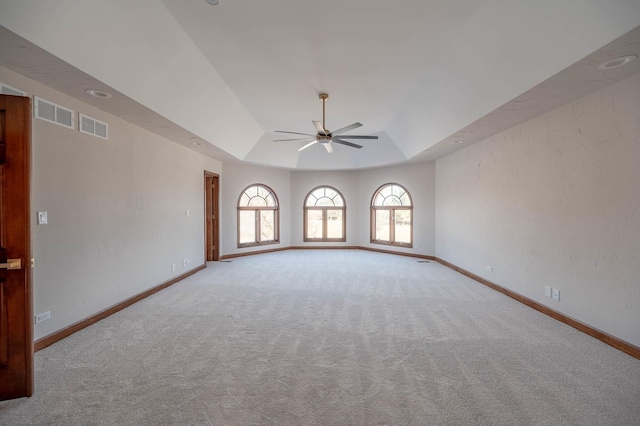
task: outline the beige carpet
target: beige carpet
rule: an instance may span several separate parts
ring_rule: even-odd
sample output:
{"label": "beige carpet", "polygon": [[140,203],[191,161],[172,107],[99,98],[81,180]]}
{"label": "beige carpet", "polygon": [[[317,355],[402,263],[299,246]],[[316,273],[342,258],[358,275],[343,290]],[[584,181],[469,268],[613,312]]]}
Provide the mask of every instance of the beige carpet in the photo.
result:
{"label": "beige carpet", "polygon": [[421,264],[412,258],[353,250],[301,250],[238,258],[230,262],[213,263],[201,272],[36,354],[36,388],[34,397],[0,403],[0,424],[6,425],[426,425],[640,425],[640,361],[633,358],[483,286],[435,262]]}

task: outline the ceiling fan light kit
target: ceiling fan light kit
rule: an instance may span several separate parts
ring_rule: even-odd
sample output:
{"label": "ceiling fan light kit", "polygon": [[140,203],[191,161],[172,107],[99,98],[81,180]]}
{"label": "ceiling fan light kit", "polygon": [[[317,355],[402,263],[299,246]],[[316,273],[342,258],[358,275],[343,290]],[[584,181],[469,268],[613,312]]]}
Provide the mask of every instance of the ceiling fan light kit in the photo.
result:
{"label": "ceiling fan light kit", "polygon": [[308,142],[296,151],[300,152],[318,143],[322,144],[329,154],[333,152],[333,143],[334,143],[359,149],[363,146],[344,140],[345,139],[367,139],[376,140],[379,136],[355,135],[343,135],[347,132],[363,125],[357,122],[334,131],[327,130],[325,122],[325,103],[329,96],[327,93],[320,93],[319,98],[322,102],[323,107],[322,112],[322,122],[316,121],[312,121],[316,131],[316,135],[310,134],[277,130],[276,133],[282,133],[306,136],[306,138],[284,139],[274,140],[274,142],[293,141]]}

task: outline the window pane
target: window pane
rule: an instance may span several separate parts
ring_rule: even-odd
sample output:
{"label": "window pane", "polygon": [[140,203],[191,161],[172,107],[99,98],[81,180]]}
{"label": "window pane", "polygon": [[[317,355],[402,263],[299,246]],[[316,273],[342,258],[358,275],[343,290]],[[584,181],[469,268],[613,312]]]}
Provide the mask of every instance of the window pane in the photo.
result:
{"label": "window pane", "polygon": [[265,199],[266,203],[267,206],[272,207],[276,207],[275,197],[270,193],[269,194]]}
{"label": "window pane", "polygon": [[322,210],[316,210],[308,209],[307,212],[307,227],[306,234],[307,238],[312,239],[322,239]]}
{"label": "window pane", "polygon": [[343,238],[343,210],[327,210],[327,238]]}
{"label": "window pane", "polygon": [[336,195],[333,199],[335,207],[336,206],[340,206],[340,207],[344,206],[344,202],[341,196],[340,195]]}
{"label": "window pane", "polygon": [[262,198],[266,198],[270,193],[267,189],[261,186],[260,186],[258,187],[257,188],[257,192],[258,196]]}
{"label": "window pane", "polygon": [[333,200],[329,198],[325,197],[318,199],[316,203],[316,206],[320,207],[327,206],[331,207],[335,206],[335,204]]}
{"label": "window pane", "polygon": [[275,210],[260,210],[260,241],[271,241],[275,240]]}
{"label": "window pane", "polygon": [[312,195],[316,198],[320,198],[325,196],[325,190],[324,186],[313,191]]}
{"label": "window pane", "polygon": [[317,199],[313,194],[310,194],[307,199],[306,204],[306,206],[310,206],[311,207],[315,206]]}
{"label": "window pane", "polygon": [[254,207],[263,207],[267,205],[267,204],[264,198],[257,196],[252,198],[251,199],[249,202],[249,206]]}
{"label": "window pane", "polygon": [[239,206],[245,207],[249,205],[250,198],[245,191],[241,197],[240,201],[239,202]]}
{"label": "window pane", "polygon": [[256,212],[252,210],[240,210],[240,222],[239,226],[240,230],[240,243],[251,243],[256,242],[255,228]]}
{"label": "window pane", "polygon": [[375,240],[384,241],[390,241],[390,235],[389,220],[390,210],[376,210],[375,223]]}
{"label": "window pane", "polygon": [[395,242],[402,243],[411,243],[411,210],[395,210]]}
{"label": "window pane", "polygon": [[247,188],[248,189],[244,192],[250,197],[254,197],[258,195],[258,188],[255,186],[254,186]]}
{"label": "window pane", "polygon": [[383,206],[397,206],[401,205],[401,201],[400,200],[397,196],[393,195],[388,197],[384,200]]}
{"label": "window pane", "polygon": [[405,192],[400,198],[401,202],[403,206],[411,206],[411,201],[409,196],[407,192]]}
{"label": "window pane", "polygon": [[384,197],[379,193],[378,193],[375,198],[373,205],[376,206],[383,206],[384,201]]}

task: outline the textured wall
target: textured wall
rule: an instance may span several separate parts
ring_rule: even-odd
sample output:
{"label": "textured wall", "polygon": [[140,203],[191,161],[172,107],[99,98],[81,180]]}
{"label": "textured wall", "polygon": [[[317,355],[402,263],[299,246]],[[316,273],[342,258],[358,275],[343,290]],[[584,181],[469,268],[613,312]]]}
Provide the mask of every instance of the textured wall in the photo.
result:
{"label": "textured wall", "polygon": [[[235,163],[223,163],[223,173],[220,179],[220,214],[221,222],[220,236],[221,254],[226,255],[244,252],[250,252],[275,249],[290,246],[290,174],[288,170],[257,166],[246,165]],[[276,244],[270,244],[265,246],[238,248],[237,227],[237,210],[238,200],[242,191],[251,184],[262,184],[271,188],[277,196],[280,206],[280,242]]]}
{"label": "textured wall", "polygon": [[[436,255],[446,260],[599,329],[640,346],[640,74],[629,78],[436,161]],[[560,303],[543,296],[545,285],[561,290]],[[487,272],[486,265],[494,266],[494,273]]]}
{"label": "textured wall", "polygon": [[[36,261],[34,272],[34,313],[51,311],[51,320],[35,325],[35,339],[40,338],[74,323],[202,264],[204,260],[204,234],[203,171],[220,172],[221,163],[196,153],[149,132],[5,69],[0,68],[0,81],[109,124],[109,140],[104,140],[34,118],[32,144],[32,251]],[[48,211],[48,225],[36,225],[36,211]],[[182,258],[190,258],[190,265],[182,267]],[[171,272],[171,263],[176,264],[176,272]]]}

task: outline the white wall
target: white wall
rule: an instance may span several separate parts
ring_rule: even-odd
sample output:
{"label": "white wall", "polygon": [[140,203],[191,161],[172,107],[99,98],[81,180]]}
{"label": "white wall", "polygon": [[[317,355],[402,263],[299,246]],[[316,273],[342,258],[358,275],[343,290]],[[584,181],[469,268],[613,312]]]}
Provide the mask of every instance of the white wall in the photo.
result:
{"label": "white wall", "polygon": [[[223,164],[223,174],[220,178],[220,235],[221,255],[270,250],[290,246],[290,172],[287,170],[261,166],[252,166],[234,162]],[[237,207],[239,198],[243,190],[253,184],[262,184],[267,186],[275,192],[280,206],[280,240],[278,244],[238,248],[237,227]]]}
{"label": "white wall", "polygon": [[[359,172],[359,204],[363,207],[360,212],[359,229],[359,246],[434,256],[435,252],[435,162],[420,163],[366,170]],[[374,192],[381,186],[388,183],[396,183],[405,187],[411,195],[414,206],[413,229],[413,248],[404,248],[370,243],[370,206]]]}
{"label": "white wall", "polygon": [[[640,347],[640,75],[636,75],[441,159],[436,164],[436,255],[450,262],[565,314]],[[560,302],[544,297],[544,285],[561,290]],[[494,273],[487,272],[486,265],[494,266]]]}
{"label": "white wall", "polygon": [[[51,311],[51,320],[35,325],[35,338],[39,339],[172,278],[204,263],[204,235],[203,170],[220,173],[220,163],[3,68],[0,68],[0,81],[27,92],[108,123],[109,139],[105,140],[34,118],[32,138],[32,253],[36,260],[33,273],[34,313]],[[48,211],[48,225],[36,225],[36,211]],[[182,258],[191,259],[188,266],[182,267]],[[176,264],[176,272],[171,272],[171,263]]]}

